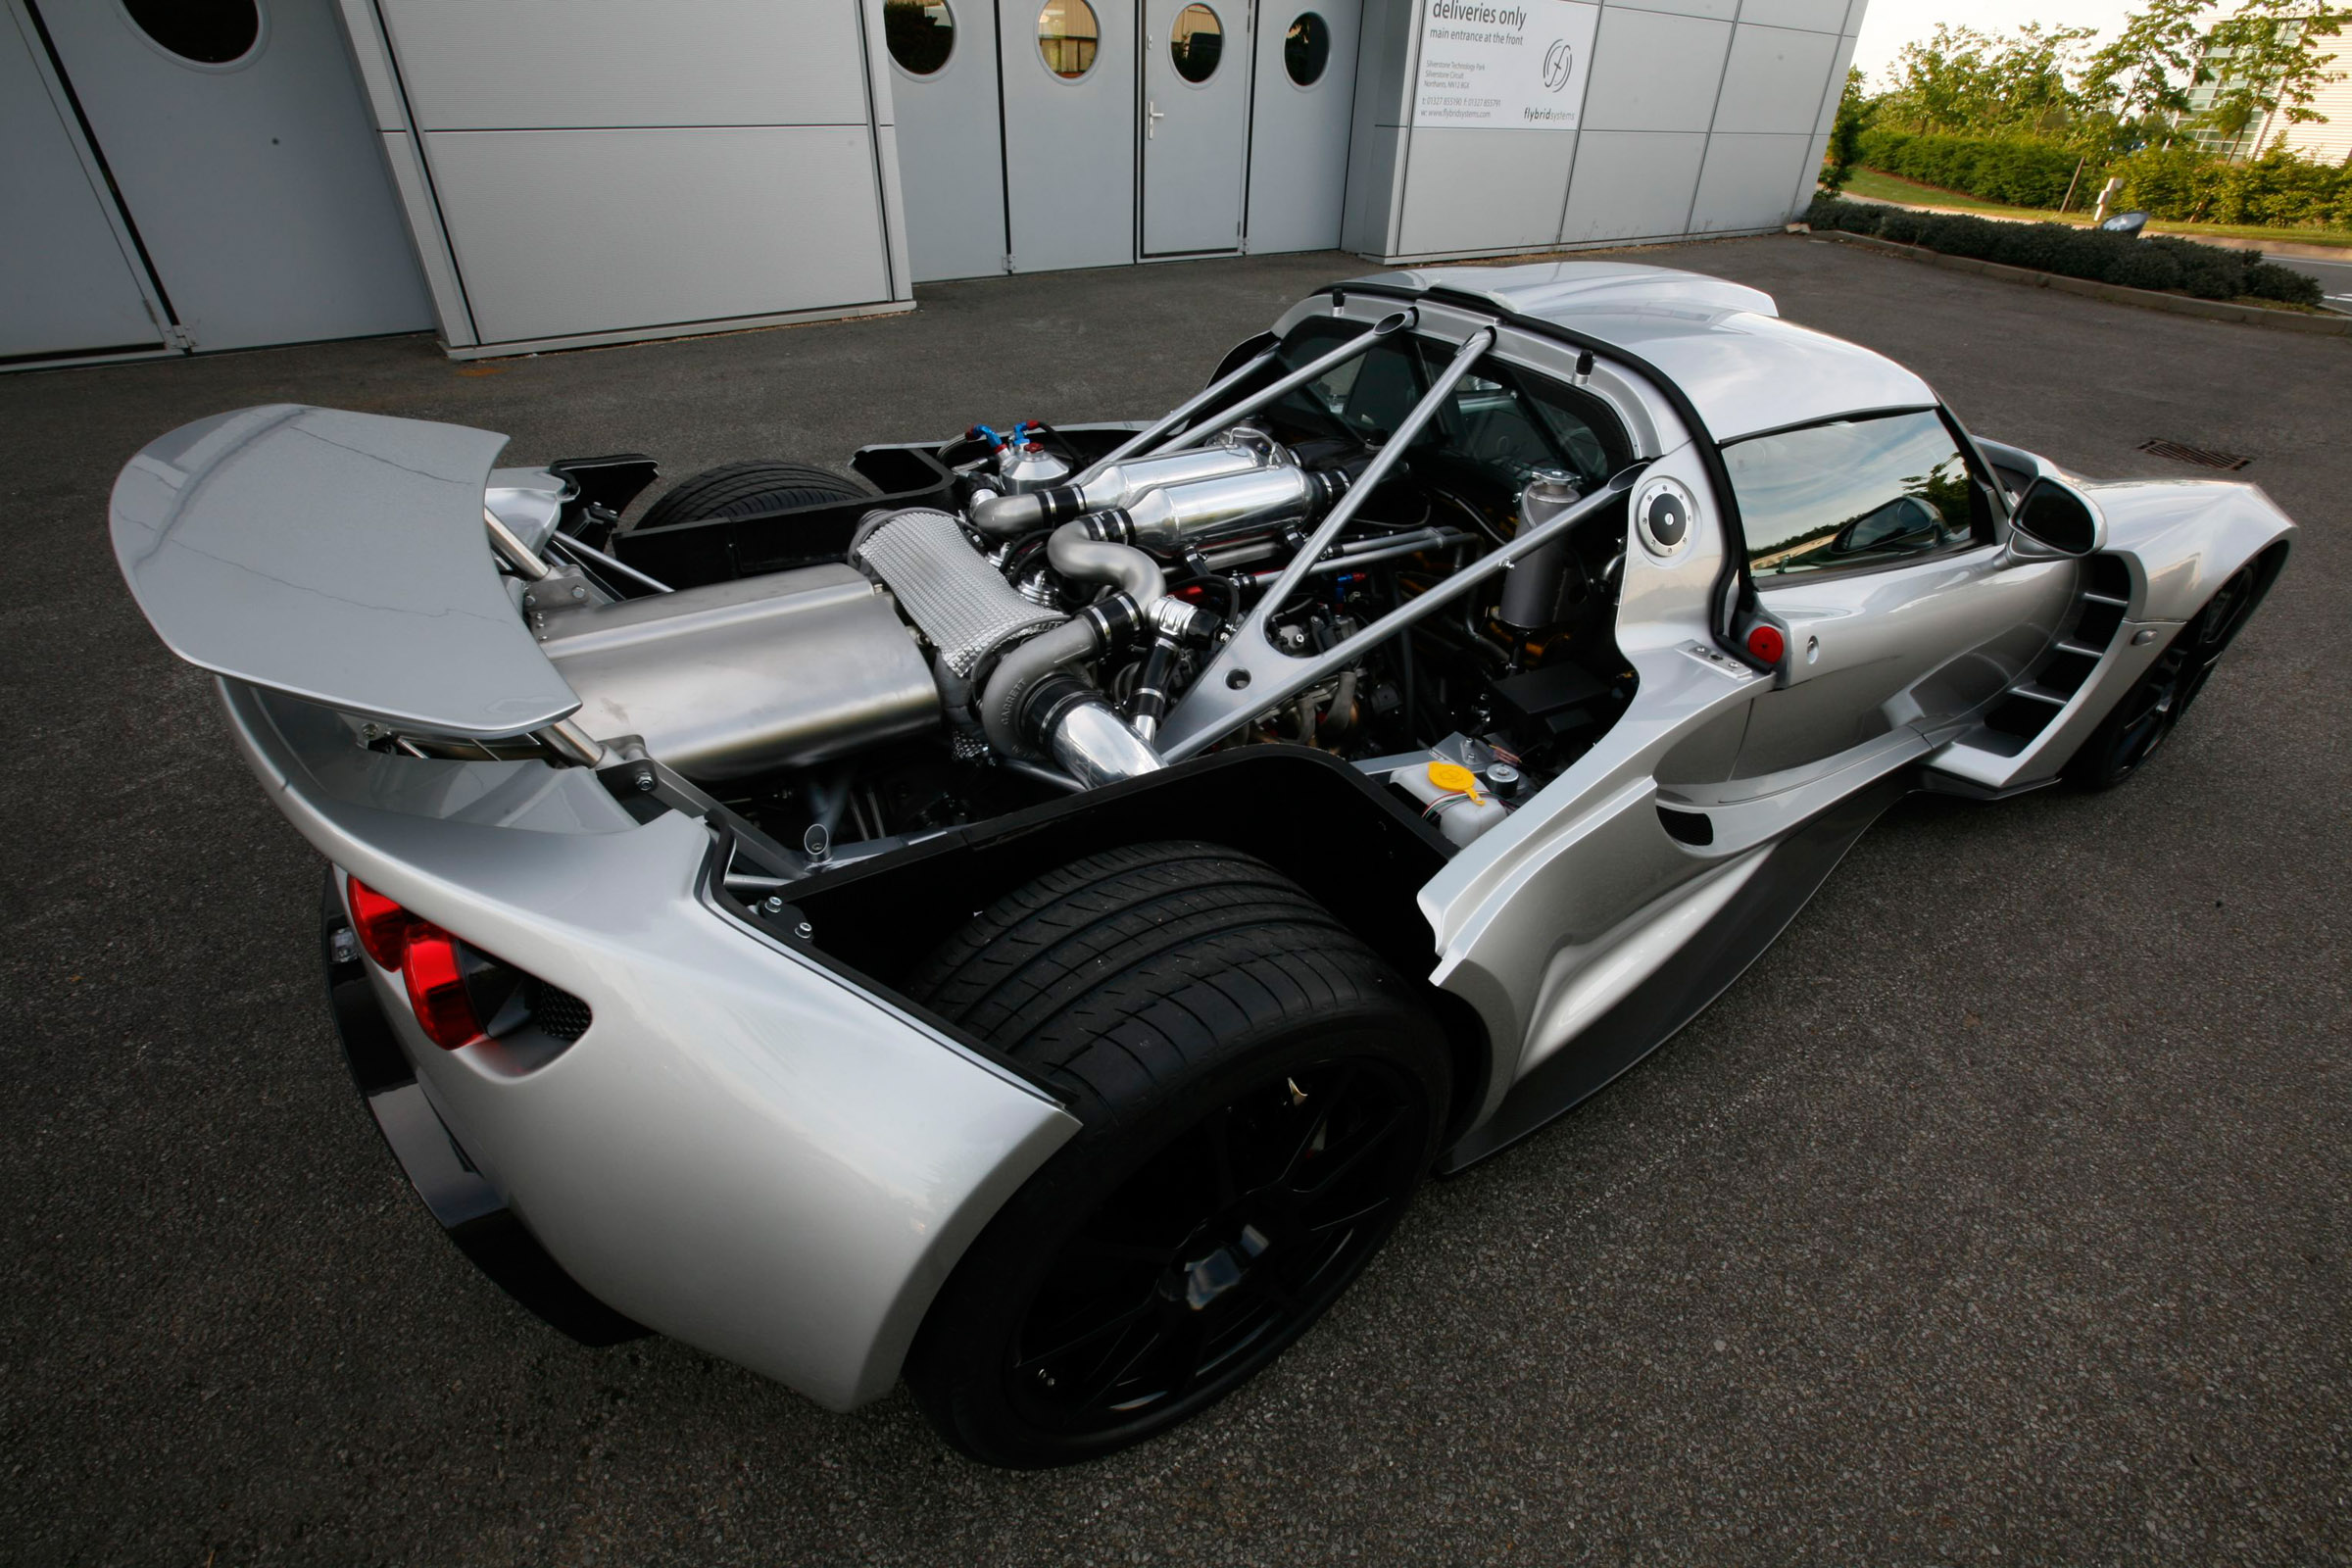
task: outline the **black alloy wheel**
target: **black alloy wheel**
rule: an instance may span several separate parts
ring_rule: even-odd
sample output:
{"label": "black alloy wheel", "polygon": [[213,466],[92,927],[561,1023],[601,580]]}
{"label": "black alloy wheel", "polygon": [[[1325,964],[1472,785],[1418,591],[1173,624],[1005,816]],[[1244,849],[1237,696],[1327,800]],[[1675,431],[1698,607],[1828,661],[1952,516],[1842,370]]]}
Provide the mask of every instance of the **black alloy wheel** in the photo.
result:
{"label": "black alloy wheel", "polygon": [[1391,1232],[1434,1155],[1450,1089],[1447,1045],[1413,989],[1297,886],[1258,860],[1213,845],[1176,843],[1125,847],[1071,863],[998,901],[912,977],[909,994],[1007,1050],[1062,1094],[1081,1129],[1012,1197],[972,1245],[935,1302],[907,1361],[906,1376],[924,1412],[950,1444],[986,1462],[1027,1468],[1096,1457],[1167,1430],[1234,1390],[1303,1333],[1370,1260]]}
{"label": "black alloy wheel", "polygon": [[1342,1058],[1267,1078],[1162,1149],[1059,1247],[1024,1315],[1008,1353],[1007,1395],[1036,1427],[1080,1438],[1110,1433],[1221,1381],[1219,1374],[1254,1365],[1253,1348],[1279,1348],[1315,1317],[1384,1239],[1420,1173],[1424,1107],[1416,1084],[1377,1059]]}
{"label": "black alloy wheel", "polygon": [[2226,649],[2250,616],[2264,587],[2259,562],[2247,564],[2226,581],[2194,618],[2185,623],[2135,684],[2124,695],[2066,768],[2066,776],[2083,787],[2100,791],[2121,785],[2156,753],[2203,689]]}

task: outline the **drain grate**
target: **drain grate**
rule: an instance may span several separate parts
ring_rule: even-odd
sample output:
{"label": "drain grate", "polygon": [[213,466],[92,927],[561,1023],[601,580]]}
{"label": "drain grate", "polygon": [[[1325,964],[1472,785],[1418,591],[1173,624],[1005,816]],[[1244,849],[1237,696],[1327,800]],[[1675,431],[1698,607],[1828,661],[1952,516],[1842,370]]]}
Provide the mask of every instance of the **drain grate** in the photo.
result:
{"label": "drain grate", "polygon": [[2234,470],[2244,467],[2253,461],[2250,457],[2230,454],[2167,440],[2153,439],[2140,443],[2138,450],[2171,460],[2222,470]]}

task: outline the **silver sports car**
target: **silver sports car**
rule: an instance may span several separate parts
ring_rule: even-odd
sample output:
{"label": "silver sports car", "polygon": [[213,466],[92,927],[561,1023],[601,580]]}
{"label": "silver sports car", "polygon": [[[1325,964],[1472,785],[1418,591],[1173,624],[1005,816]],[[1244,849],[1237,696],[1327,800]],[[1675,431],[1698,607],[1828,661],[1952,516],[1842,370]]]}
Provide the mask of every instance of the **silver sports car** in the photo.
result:
{"label": "silver sports car", "polygon": [[1886,805],[1912,789],[1989,800],[2062,781],[2110,788],[2153,756],[2284,564],[2294,524],[2248,483],[2087,481],[1965,428],[1923,380],[1878,354],[1781,320],[1765,293],[1682,270],[1570,264],[1393,272],[1329,287],[1234,351],[1202,392],[1149,425],[1030,423],[858,452],[847,474],[781,462],[738,463],[684,480],[620,527],[657,468],[634,453],[502,469],[500,434],[313,407],[249,408],[173,430],[132,460],[112,494],[112,536],[133,595],[172,650],[215,674],[238,744],[276,806],[330,863],[320,925],[331,1001],[357,1080],[399,1162],[462,1249],[521,1301],[586,1342],[665,1333],[847,1409],[906,1382],[947,1442],[989,1462],[1040,1466],[1102,1453],[1181,1422],[1266,1365],[1364,1268],[1427,1171],[1456,1172],[1563,1113],[1669,1038],[1762,952]]}

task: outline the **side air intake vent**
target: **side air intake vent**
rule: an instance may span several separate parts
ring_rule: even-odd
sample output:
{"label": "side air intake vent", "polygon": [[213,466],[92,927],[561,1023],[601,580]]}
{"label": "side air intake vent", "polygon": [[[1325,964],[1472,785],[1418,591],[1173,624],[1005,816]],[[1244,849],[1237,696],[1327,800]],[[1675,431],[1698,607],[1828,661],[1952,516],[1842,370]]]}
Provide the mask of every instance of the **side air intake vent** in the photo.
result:
{"label": "side air intake vent", "polygon": [[2090,676],[2114,639],[2129,608],[2130,572],[2121,560],[2108,554],[2085,558],[2068,628],[2020,681],[2008,690],[1985,716],[1986,729],[2013,738],[2020,747],[2046,728]]}

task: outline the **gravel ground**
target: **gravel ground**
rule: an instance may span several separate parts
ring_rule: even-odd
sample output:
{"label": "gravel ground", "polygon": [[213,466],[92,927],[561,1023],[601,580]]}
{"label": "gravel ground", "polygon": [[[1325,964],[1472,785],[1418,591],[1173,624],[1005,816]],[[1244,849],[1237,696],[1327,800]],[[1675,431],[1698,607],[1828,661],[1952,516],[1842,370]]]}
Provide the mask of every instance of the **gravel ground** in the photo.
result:
{"label": "gravel ground", "polygon": [[25,734],[1,859],[0,1392],[1,1558],[26,1564],[888,1562],[2342,1561],[2352,1556],[2352,1314],[2345,1295],[2352,1113],[2347,1068],[2348,705],[2321,651],[2347,626],[2347,345],[2087,302],[1788,236],[1647,254],[1769,288],[1788,316],[1885,349],[1925,372],[1971,423],[2092,474],[2195,475],[2134,450],[2152,436],[2233,450],[2306,530],[2284,578],[2163,757],[2111,797],[2050,792],[1991,808],[1916,798],[1883,818],[1775,950],[1667,1050],[1571,1118],[1424,1198],[1358,1288],[1273,1370],[1188,1429],[1146,1448],[1062,1474],[1000,1475],[947,1453],[901,1394],[846,1418],[674,1343],[575,1348],[473,1275],[410,1196],[352,1093],[322,1011],[310,941],[318,867],[236,761],[202,679],[165,655],[124,595],[103,535],[107,486],[142,441],[201,414],[282,398],[506,429],[514,461],[639,447],[675,474],[757,453],[837,461],[862,440],[931,436],[980,418],[1144,416],[1171,403],[1292,297],[1362,265],[1331,254],[938,286],[912,317],[460,368],[413,337],[0,379],[10,587],[0,611],[0,684]]}

